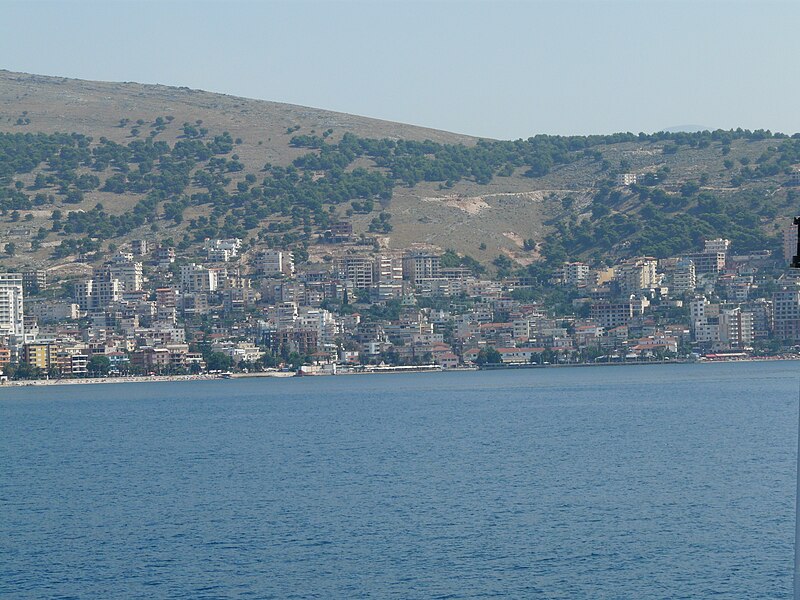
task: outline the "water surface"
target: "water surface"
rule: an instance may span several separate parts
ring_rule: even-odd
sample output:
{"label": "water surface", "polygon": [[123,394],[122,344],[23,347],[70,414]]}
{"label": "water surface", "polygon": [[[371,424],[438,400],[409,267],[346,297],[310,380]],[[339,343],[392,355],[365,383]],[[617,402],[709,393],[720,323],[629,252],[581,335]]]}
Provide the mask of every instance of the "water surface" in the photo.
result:
{"label": "water surface", "polygon": [[785,598],[790,596],[793,543],[795,455],[800,364],[783,362],[359,376],[0,389],[0,596],[26,598],[100,597],[265,598]]}

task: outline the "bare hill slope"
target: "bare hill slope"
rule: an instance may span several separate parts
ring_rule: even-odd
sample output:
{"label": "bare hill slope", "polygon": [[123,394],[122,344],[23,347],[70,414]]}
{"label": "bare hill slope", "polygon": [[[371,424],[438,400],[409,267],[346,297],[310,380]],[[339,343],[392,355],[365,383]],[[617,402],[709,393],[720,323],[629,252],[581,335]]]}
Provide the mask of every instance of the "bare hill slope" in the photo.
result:
{"label": "bare hill slope", "polygon": [[[0,131],[5,145],[0,152],[0,235],[15,246],[2,260],[10,266],[68,264],[77,253],[104,251],[138,237],[181,245],[188,255],[199,251],[203,237],[238,235],[253,245],[300,247],[318,258],[333,248],[318,245],[330,223],[342,218],[352,222],[356,236],[375,237],[375,245],[403,248],[421,244],[453,249],[486,262],[504,254],[523,267],[545,258],[580,257],[596,260],[630,252],[672,253],[680,245],[697,244],[704,235],[738,235],[743,246],[774,247],[780,220],[796,210],[797,198],[790,184],[792,166],[798,162],[796,140],[766,132],[715,132],[575,137],[540,136],[514,142],[480,141],[469,136],[317,109],[159,85],[95,82],[0,71]],[[614,176],[622,171],[639,174],[639,186],[616,187]],[[53,136],[56,132],[79,135],[72,138]],[[652,226],[665,223],[663,236]]]}

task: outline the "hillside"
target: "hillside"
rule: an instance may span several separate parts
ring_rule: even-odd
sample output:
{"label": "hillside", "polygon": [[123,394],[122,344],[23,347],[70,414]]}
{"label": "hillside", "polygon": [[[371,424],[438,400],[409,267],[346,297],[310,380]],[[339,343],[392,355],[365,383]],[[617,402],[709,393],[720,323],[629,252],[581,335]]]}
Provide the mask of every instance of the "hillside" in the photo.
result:
{"label": "hillside", "polygon": [[[696,248],[705,236],[729,236],[737,249],[777,248],[777,233],[784,219],[798,211],[796,189],[788,185],[793,167],[800,162],[800,139],[759,131],[640,134],[579,137],[540,136],[511,142],[500,142],[310,108],[158,85],[91,82],[0,71],[0,234],[7,245],[2,268],[70,266],[79,253],[99,261],[103,253],[133,238],[168,241],[188,255],[199,251],[206,237],[242,237],[252,246],[288,247],[315,260],[332,248],[318,245],[333,221],[350,220],[356,233],[392,249],[424,244],[453,249],[487,263],[504,254],[520,266],[578,258],[597,261],[640,253],[664,256]],[[616,173],[638,173],[638,185],[616,186]]]}

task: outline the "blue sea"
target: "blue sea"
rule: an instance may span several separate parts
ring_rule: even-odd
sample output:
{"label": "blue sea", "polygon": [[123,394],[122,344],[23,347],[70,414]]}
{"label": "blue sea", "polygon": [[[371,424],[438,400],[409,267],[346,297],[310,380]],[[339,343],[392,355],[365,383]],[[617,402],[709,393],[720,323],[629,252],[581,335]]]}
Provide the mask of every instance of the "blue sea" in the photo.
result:
{"label": "blue sea", "polygon": [[346,598],[765,599],[790,598],[793,555],[795,470],[800,362],[677,365],[128,384],[0,389],[0,598]]}

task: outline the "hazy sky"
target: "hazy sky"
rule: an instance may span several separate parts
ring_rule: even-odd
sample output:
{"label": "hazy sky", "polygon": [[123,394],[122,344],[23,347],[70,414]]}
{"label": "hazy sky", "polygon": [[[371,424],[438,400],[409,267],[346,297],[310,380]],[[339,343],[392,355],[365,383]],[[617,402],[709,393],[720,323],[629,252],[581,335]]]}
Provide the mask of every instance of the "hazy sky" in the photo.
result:
{"label": "hazy sky", "polygon": [[687,124],[718,128],[764,128],[791,133],[800,131],[800,34],[800,1],[650,0],[471,1],[340,1],[334,0],[265,2],[165,0],[140,1],[106,0],[94,2],[71,0],[53,2],[0,0],[0,69],[88,79],[168,84],[311,106],[493,138],[524,138],[537,133],[579,134],[624,131],[653,131]]}

